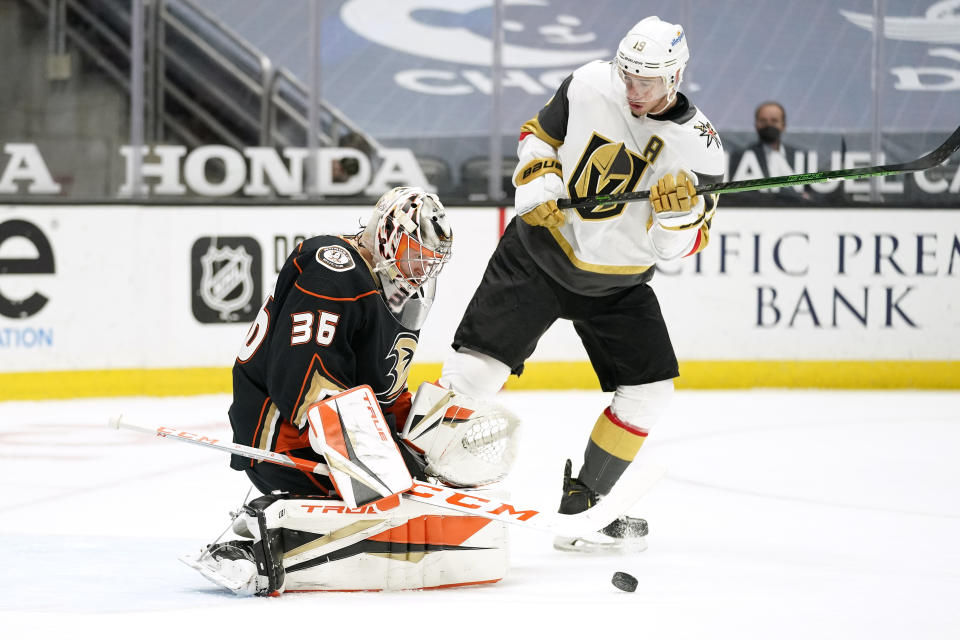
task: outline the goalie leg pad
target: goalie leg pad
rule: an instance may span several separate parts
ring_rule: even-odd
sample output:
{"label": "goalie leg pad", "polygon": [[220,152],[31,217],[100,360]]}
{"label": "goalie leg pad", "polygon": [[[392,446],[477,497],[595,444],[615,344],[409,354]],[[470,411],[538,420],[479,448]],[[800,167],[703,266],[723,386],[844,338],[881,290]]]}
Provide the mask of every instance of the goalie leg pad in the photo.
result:
{"label": "goalie leg pad", "polygon": [[503,578],[507,568],[507,525],[477,516],[462,515],[443,508],[402,499],[396,507],[380,509],[376,504],[351,510],[344,502],[329,500],[292,500],[287,500],[284,527],[285,552],[283,557],[286,591],[403,590],[448,587],[495,582]]}
{"label": "goalie leg pad", "polygon": [[405,590],[461,586],[500,581],[507,572],[507,525],[478,516],[462,515],[439,506],[427,505],[395,497],[355,508],[340,500],[270,495],[250,502],[240,517],[255,537],[252,541],[233,541],[214,546],[197,557],[182,559],[212,581],[240,595],[273,595],[293,591]]}

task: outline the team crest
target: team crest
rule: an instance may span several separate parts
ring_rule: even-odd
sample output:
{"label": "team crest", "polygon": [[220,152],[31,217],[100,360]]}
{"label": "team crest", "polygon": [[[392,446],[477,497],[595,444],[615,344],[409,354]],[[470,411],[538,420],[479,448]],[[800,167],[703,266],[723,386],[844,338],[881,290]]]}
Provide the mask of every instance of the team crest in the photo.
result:
{"label": "team crest", "polygon": [[252,258],[243,246],[232,248],[228,246],[218,247],[211,243],[206,252],[200,259],[202,271],[199,286],[199,293],[202,300],[209,308],[217,312],[222,321],[232,321],[237,311],[242,309],[250,303],[254,289],[253,276],[251,272]]}
{"label": "team crest", "polygon": [[698,124],[694,125],[694,128],[700,131],[700,137],[706,137],[706,145],[708,149],[714,142],[718,148],[722,146],[717,132],[709,122],[700,121]]}
{"label": "team crest", "polygon": [[391,400],[402,392],[406,385],[410,369],[418,343],[417,338],[415,334],[403,332],[399,334],[385,359],[389,361],[393,361],[390,373],[388,374],[392,381],[391,388],[386,392],[376,394],[384,400]]}
{"label": "team crest", "polygon": [[316,253],[316,260],[321,264],[334,271],[346,271],[354,268],[355,264],[353,258],[345,248],[335,245],[334,245],[319,248]]}
{"label": "team crest", "polygon": [[[568,190],[572,197],[588,197],[598,195],[611,195],[634,191],[649,163],[645,158],[627,149],[624,143],[611,141],[594,132],[585,149],[568,183]],[[615,216],[622,212],[626,203],[613,203],[590,208],[576,209],[583,219],[603,219]]]}

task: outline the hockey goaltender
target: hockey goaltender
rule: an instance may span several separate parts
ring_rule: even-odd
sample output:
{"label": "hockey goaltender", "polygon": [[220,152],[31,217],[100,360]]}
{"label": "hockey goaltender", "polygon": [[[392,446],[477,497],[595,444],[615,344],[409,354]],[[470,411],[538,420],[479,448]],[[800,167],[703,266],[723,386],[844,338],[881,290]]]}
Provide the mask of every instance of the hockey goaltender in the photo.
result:
{"label": "hockey goaltender", "polygon": [[434,299],[437,276],[451,256],[453,232],[438,196],[413,187],[397,187],[381,197],[365,227],[355,236],[322,235],[303,241],[288,258],[243,343],[233,369],[233,402],[228,412],[236,444],[308,462],[295,469],[234,454],[230,466],[245,472],[261,495],[249,501],[235,514],[229,538],[181,559],[217,584],[241,595],[275,595],[291,591],[417,589],[494,582],[504,577],[507,566],[505,523],[399,497],[417,480],[458,487],[477,487],[504,478],[514,458],[518,419],[495,403],[478,401],[426,382],[413,398],[407,388],[407,377],[421,328]]}

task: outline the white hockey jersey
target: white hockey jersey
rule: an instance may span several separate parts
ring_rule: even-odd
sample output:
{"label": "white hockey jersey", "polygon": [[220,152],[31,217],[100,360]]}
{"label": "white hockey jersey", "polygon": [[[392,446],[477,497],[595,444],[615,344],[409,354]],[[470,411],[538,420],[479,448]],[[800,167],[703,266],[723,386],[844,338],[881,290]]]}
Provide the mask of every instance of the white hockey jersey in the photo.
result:
{"label": "white hockey jersey", "polygon": [[[597,61],[584,65],[567,78],[538,116],[525,124],[521,131],[534,135],[554,149],[562,165],[563,180],[569,198],[647,190],[666,174],[682,169],[695,174],[700,185],[720,181],[725,167],[720,138],[704,114],[679,93],[675,106],[659,116],[634,117],[626,101],[624,86],[611,62]],[[566,223],[554,230],[518,223],[520,238],[539,265],[563,286],[579,294],[599,296],[649,280],[657,261],[694,253],[705,247],[717,198],[707,195],[705,220],[699,227],[682,232],[670,251],[677,255],[664,255],[663,247],[654,244],[656,233],[664,231],[652,223],[652,210],[647,200],[566,211]],[[530,161],[521,154],[519,167]]]}

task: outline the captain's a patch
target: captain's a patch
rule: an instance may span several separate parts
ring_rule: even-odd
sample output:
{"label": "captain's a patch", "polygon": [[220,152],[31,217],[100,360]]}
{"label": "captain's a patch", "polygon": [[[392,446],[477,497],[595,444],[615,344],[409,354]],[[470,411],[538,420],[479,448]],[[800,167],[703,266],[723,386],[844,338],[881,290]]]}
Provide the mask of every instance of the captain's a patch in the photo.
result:
{"label": "captain's a patch", "polygon": [[316,261],[331,270],[340,272],[349,270],[354,268],[355,263],[351,255],[345,248],[334,245],[319,248],[316,253]]}

